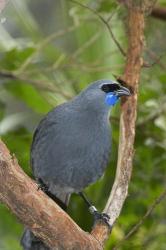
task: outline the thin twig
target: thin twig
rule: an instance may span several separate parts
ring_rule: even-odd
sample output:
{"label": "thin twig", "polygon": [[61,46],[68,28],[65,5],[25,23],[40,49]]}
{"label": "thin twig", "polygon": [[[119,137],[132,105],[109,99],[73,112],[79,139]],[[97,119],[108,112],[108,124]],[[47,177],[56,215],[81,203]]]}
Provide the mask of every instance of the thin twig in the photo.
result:
{"label": "thin twig", "polygon": [[126,56],[126,52],[123,49],[120,44],[115,37],[110,26],[108,22],[110,20],[110,16],[108,20],[105,20],[102,15],[100,15],[97,11],[93,9],[88,6],[76,1],[77,0],[70,0],[70,2],[74,3],[82,7],[87,9],[97,16],[101,21],[103,23],[104,23],[109,32],[109,33],[111,36],[113,40],[117,46],[123,56]]}
{"label": "thin twig", "polygon": [[142,218],[140,219],[136,225],[131,228],[131,229],[126,235],[117,245],[113,247],[113,250],[117,250],[124,242],[125,241],[131,236],[135,233],[137,232],[140,227],[144,222],[149,215],[151,214],[158,204],[160,204],[166,196],[166,187],[165,190],[161,193],[159,197],[155,199],[155,200],[151,206],[149,208]]}
{"label": "thin twig", "polygon": [[90,66],[80,63],[76,63],[72,62],[72,64],[68,64],[63,66],[62,69],[71,68],[77,68],[75,69],[80,70],[86,72],[110,72],[110,71],[122,69],[123,65],[115,65],[111,67],[109,66],[94,66],[88,65]]}
{"label": "thin twig", "polygon": [[154,64],[158,64],[163,70],[166,70],[166,66],[165,65],[161,63],[161,59],[163,56],[162,55],[158,56],[152,51],[150,49],[146,48],[145,50],[146,50],[148,54],[151,58],[152,59],[155,61],[152,63],[151,63],[150,67],[156,65]]}
{"label": "thin twig", "polygon": [[11,79],[16,80],[27,82],[27,83],[31,84],[37,88],[41,90],[44,90],[54,92],[61,95],[62,96],[66,99],[70,99],[73,97],[66,93],[65,93],[53,83],[41,80],[33,80],[31,76],[21,74],[17,74],[14,72],[9,71],[5,70],[0,70],[0,76],[2,77]]}
{"label": "thin twig", "polygon": [[[66,68],[64,67],[72,64],[73,64],[73,61],[76,61],[77,56],[78,57],[96,41],[99,37],[101,33],[102,32],[98,32],[98,33],[93,34],[90,39],[85,42],[82,46],[77,49],[76,50],[76,51],[71,54],[73,55],[66,56],[68,55],[61,54],[57,61],[50,67],[49,66],[49,70],[47,67],[47,71],[61,69]],[[67,60],[67,64],[62,66],[61,68],[60,65],[65,59]]]}
{"label": "thin twig", "polygon": [[38,45],[36,50],[32,53],[32,55],[28,57],[22,65],[17,71],[17,73],[20,73],[24,71],[33,60],[36,55],[42,50],[43,50],[44,47],[53,40],[54,40],[63,36],[66,34],[71,32],[78,28],[78,25],[74,25],[72,26],[67,28],[63,30],[61,30],[52,34],[45,39]]}
{"label": "thin twig", "polygon": [[101,35],[101,31],[99,32],[98,32],[93,35],[92,36],[89,40],[88,40],[80,47],[73,53],[72,58],[75,58],[82,54],[85,50],[89,48],[100,36]]}

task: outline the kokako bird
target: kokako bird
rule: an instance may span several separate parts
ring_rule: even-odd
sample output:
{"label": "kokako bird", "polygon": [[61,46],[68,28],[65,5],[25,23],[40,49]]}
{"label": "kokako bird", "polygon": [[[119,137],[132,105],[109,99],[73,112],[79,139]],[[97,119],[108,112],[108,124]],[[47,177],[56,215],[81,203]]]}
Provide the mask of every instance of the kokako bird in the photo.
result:
{"label": "kokako bird", "polygon": [[[71,193],[80,193],[86,201],[86,199],[82,193],[83,189],[97,180],[102,176],[107,165],[111,149],[111,134],[109,116],[110,107],[114,106],[118,101],[121,96],[130,96],[130,91],[119,83],[111,80],[99,80],[91,84],[78,95],[69,101],[56,107],[45,116],[39,124],[34,134],[31,150],[31,164],[34,176],[39,184],[44,188],[45,192],[63,208],[68,205]],[[27,229],[26,229],[21,241],[24,250],[48,250],[48,248]],[[96,210],[92,205],[91,212],[95,214]]]}

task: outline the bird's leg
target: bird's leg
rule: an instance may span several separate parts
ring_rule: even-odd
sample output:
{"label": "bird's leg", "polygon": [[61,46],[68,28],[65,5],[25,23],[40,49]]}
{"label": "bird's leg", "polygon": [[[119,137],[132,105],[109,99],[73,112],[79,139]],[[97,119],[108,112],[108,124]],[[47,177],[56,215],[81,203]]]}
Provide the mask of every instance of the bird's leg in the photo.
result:
{"label": "bird's leg", "polygon": [[101,220],[104,221],[110,228],[109,220],[110,218],[108,214],[104,213],[100,213],[96,208],[89,200],[83,192],[79,192],[79,194],[85,202],[87,205],[90,212],[94,217],[94,222],[99,221],[97,220]]}
{"label": "bird's leg", "polygon": [[80,196],[84,201],[90,210],[90,207],[94,207],[95,209],[96,210],[97,210],[92,204],[83,192],[80,192],[78,193]]}

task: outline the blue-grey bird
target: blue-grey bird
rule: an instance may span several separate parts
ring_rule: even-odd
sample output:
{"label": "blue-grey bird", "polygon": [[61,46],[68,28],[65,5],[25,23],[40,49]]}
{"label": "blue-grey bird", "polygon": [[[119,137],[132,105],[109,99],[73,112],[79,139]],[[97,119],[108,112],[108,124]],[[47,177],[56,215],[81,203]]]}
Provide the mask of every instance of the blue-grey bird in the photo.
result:
{"label": "blue-grey bird", "polygon": [[[68,205],[70,194],[82,192],[84,188],[93,183],[102,176],[107,165],[111,149],[110,135],[111,137],[109,118],[109,111],[111,106],[115,105],[121,96],[130,96],[130,91],[125,87],[116,82],[109,80],[98,80],[90,85],[72,100],[58,106],[48,113],[40,123],[37,128],[34,134],[31,150],[31,164],[35,178],[41,185],[46,188],[46,193],[63,207],[63,205]],[[42,243],[27,229],[24,234],[21,242],[25,250],[44,250],[49,249]],[[94,208],[93,212],[96,212]]]}

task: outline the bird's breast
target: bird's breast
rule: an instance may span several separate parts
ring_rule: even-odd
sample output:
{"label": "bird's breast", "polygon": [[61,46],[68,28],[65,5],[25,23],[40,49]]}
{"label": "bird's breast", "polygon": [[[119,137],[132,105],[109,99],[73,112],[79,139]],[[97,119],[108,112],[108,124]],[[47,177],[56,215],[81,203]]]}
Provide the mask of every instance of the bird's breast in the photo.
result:
{"label": "bird's breast", "polygon": [[69,188],[76,191],[76,192],[83,189],[90,184],[94,182],[103,175],[104,170],[107,165],[111,147],[110,140],[110,129],[107,120],[97,119],[92,116],[83,117],[83,115],[79,114],[74,115],[73,113],[68,115],[58,117],[57,122],[47,119],[45,120],[46,124],[41,124],[35,137],[33,144],[31,155],[31,163],[32,161],[34,175],[38,178],[40,178],[48,183],[51,183],[62,188]]}
{"label": "bird's breast", "polygon": [[72,156],[71,162],[73,162],[72,167],[73,165],[73,171],[71,177],[71,181],[74,188],[80,190],[84,188],[90,184],[94,182],[103,175],[105,169],[108,163],[111,147],[110,129],[107,127],[93,126],[92,128],[88,127],[88,129],[83,129],[79,131],[79,135],[78,138],[75,134],[75,139],[74,143],[75,147],[72,152],[71,156]]}

